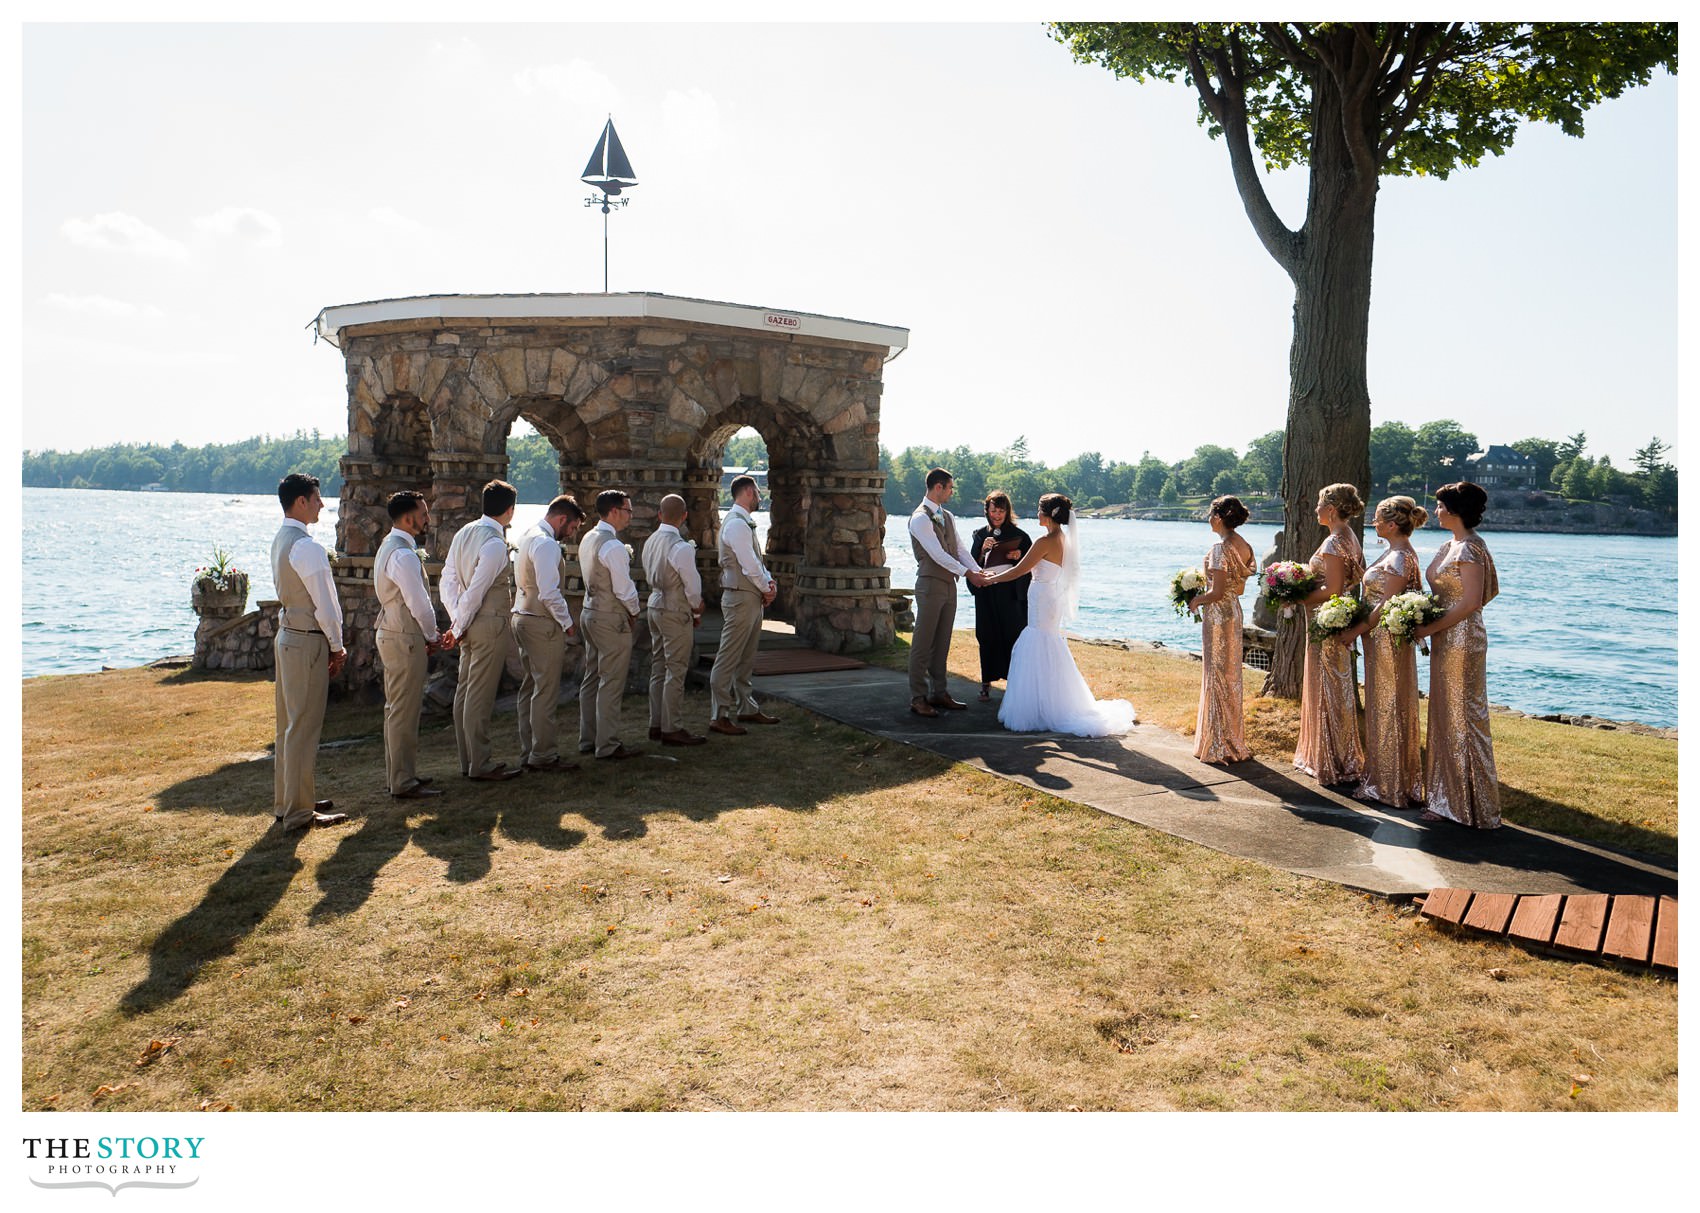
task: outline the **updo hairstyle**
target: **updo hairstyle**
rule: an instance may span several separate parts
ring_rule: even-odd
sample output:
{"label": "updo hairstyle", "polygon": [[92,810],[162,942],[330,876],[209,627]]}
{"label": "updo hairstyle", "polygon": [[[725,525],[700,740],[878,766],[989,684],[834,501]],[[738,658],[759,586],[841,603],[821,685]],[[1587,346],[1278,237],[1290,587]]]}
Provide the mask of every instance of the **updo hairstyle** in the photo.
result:
{"label": "updo hairstyle", "polygon": [[1040,498],[1038,505],[1039,514],[1050,519],[1059,526],[1067,525],[1071,519],[1072,501],[1068,496],[1060,493],[1047,493]]}
{"label": "updo hairstyle", "polygon": [[1451,512],[1458,515],[1469,529],[1475,529],[1484,515],[1488,500],[1485,490],[1473,482],[1461,481],[1445,485],[1436,490],[1435,497]]}
{"label": "updo hairstyle", "polygon": [[1399,495],[1384,499],[1376,506],[1375,517],[1377,521],[1386,520],[1396,527],[1400,534],[1407,536],[1426,523],[1428,512],[1408,496]]}
{"label": "updo hairstyle", "polygon": [[1249,510],[1237,496],[1228,495],[1219,497],[1212,501],[1209,511],[1209,517],[1220,518],[1226,527],[1237,530],[1249,517]]}
{"label": "updo hairstyle", "polygon": [[1349,483],[1335,483],[1324,487],[1319,494],[1319,503],[1333,507],[1339,516],[1344,521],[1360,516],[1364,509],[1364,504],[1355,486]]}

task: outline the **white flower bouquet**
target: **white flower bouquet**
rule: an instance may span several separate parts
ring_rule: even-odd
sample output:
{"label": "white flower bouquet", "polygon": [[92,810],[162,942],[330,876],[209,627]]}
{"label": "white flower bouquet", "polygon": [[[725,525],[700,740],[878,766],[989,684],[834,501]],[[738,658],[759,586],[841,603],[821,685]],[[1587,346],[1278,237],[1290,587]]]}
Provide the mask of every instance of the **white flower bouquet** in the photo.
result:
{"label": "white flower bouquet", "polygon": [[1179,570],[1172,576],[1169,589],[1169,599],[1176,613],[1184,616],[1190,611],[1192,600],[1208,589],[1208,578],[1204,571],[1196,566]]}
{"label": "white flower bouquet", "polygon": [[[1388,632],[1396,648],[1411,643],[1416,629],[1441,617],[1444,612],[1434,594],[1419,591],[1399,594],[1390,598],[1382,605],[1379,626]],[[1427,654],[1429,650],[1425,641],[1419,644],[1420,652]]]}
{"label": "white flower bouquet", "polygon": [[1346,595],[1334,595],[1313,612],[1308,631],[1312,640],[1319,644],[1323,643],[1367,618],[1368,608],[1359,598]]}

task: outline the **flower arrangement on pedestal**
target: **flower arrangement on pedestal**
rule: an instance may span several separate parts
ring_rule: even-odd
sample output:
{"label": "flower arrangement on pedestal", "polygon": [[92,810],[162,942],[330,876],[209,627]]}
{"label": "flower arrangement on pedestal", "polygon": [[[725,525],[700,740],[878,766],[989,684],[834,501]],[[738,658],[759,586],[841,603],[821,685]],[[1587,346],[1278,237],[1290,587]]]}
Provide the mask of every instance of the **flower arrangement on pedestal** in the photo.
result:
{"label": "flower arrangement on pedestal", "polygon": [[249,575],[234,564],[231,554],[221,547],[214,547],[211,563],[197,568],[194,573],[191,590],[192,605],[198,613],[235,611],[239,614],[246,603],[249,587]]}

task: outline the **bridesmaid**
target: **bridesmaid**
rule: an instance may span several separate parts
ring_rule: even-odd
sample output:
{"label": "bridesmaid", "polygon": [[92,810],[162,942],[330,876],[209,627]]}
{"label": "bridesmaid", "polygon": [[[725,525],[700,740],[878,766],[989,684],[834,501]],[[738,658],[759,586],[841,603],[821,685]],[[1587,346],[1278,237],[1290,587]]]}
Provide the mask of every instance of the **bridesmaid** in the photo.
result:
{"label": "bridesmaid", "polygon": [[1209,551],[1204,565],[1209,581],[1208,589],[1193,599],[1192,611],[1202,614],[1203,677],[1197,715],[1195,757],[1212,764],[1243,761],[1252,757],[1244,738],[1243,695],[1243,621],[1240,600],[1247,578],[1257,570],[1256,559],[1250,544],[1236,533],[1250,514],[1238,497],[1222,496],[1211,502],[1208,523],[1219,538]]}
{"label": "bridesmaid", "polygon": [[[1349,643],[1337,635],[1320,644],[1307,638],[1301,701],[1300,733],[1293,765],[1326,785],[1358,782],[1362,775],[1364,759],[1357,718],[1357,693]],[[1347,593],[1363,576],[1363,553],[1352,524],[1363,512],[1363,502],[1353,485],[1338,482],[1320,490],[1315,516],[1330,531],[1308,564],[1324,583],[1303,602],[1308,607],[1320,606],[1333,596]]]}
{"label": "bridesmaid", "polygon": [[1497,773],[1491,741],[1486,683],[1487,634],[1480,609],[1498,594],[1498,580],[1492,556],[1475,530],[1485,511],[1488,496],[1480,486],[1464,480],[1437,489],[1437,519],[1453,536],[1437,553],[1427,568],[1429,586],[1446,612],[1439,619],[1417,630],[1418,637],[1432,638],[1428,722],[1428,808],[1421,821],[1450,820],[1469,827],[1488,829],[1500,826]]}
{"label": "bridesmaid", "polygon": [[1377,534],[1389,544],[1388,550],[1369,567],[1364,576],[1364,599],[1372,612],[1366,621],[1345,634],[1346,642],[1363,637],[1365,763],[1362,781],[1353,796],[1397,808],[1418,807],[1425,798],[1419,723],[1419,702],[1415,642],[1396,647],[1389,633],[1379,627],[1382,605],[1393,595],[1422,590],[1421,571],[1409,536],[1427,520],[1427,512],[1408,496],[1393,496],[1380,502],[1372,517]]}
{"label": "bridesmaid", "polygon": [[[979,587],[970,583],[969,590],[975,601],[975,628],[981,671],[980,702],[989,701],[991,682],[1006,679],[1013,645],[1027,623],[1027,596],[1031,575]],[[993,491],[983,500],[987,524],[974,532],[970,542],[970,552],[977,565],[990,574],[1016,565],[1033,544],[1030,536],[1014,524],[1011,500],[1003,491]]]}

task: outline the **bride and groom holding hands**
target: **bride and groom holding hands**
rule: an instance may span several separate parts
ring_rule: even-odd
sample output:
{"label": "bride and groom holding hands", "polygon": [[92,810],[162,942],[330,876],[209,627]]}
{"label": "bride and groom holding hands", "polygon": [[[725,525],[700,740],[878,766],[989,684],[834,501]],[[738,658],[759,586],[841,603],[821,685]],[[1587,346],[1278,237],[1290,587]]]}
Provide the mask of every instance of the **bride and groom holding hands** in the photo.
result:
{"label": "bride and groom holding hands", "polygon": [[964,576],[975,589],[1003,586],[1030,575],[1025,622],[1010,651],[1005,693],[999,708],[999,720],[1010,731],[1060,732],[1081,736],[1124,735],[1135,721],[1134,708],[1125,700],[1097,700],[1081,676],[1062,632],[1077,610],[1079,594],[1079,546],[1072,520],[1072,501],[1060,493],[1045,494],[1039,501],[1038,521],[1044,533],[1012,564],[1020,546],[987,535],[977,553],[964,552],[946,504],[954,493],[954,477],[943,468],[932,468],[926,479],[926,495],[910,518],[909,531],[917,564],[914,629],[908,667],[912,714],[937,719],[940,709],[966,709],[967,705],[948,694],[946,668],[957,599],[956,579]]}

